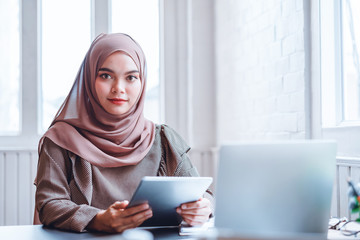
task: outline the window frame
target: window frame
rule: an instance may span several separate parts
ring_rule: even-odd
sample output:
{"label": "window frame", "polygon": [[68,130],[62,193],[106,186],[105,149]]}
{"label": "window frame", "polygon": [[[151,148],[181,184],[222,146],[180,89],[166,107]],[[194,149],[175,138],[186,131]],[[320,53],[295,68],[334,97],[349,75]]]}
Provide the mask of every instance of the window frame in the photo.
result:
{"label": "window frame", "polygon": [[[0,136],[0,144],[2,148],[11,149],[17,149],[22,145],[21,149],[26,148],[34,149],[37,144],[39,137],[34,126],[38,126],[38,115],[39,109],[38,104],[39,92],[39,62],[37,57],[39,54],[39,40],[38,22],[40,17],[38,16],[39,8],[39,0],[33,1],[19,0],[20,16],[20,64],[19,93],[20,122],[20,130],[18,135],[6,136]],[[33,95],[37,96],[35,99]]]}
{"label": "window frame", "polygon": [[[319,50],[321,59],[323,54],[329,54],[319,61],[321,67],[326,64],[327,70],[325,71],[332,72],[328,75],[322,77],[320,72],[321,78],[325,79],[332,78],[325,83],[331,86],[333,93],[332,101],[334,112],[332,114],[333,121],[323,128],[348,127],[360,126],[360,120],[345,120],[344,109],[344,85],[343,66],[342,31],[343,33],[342,24],[342,9],[343,5],[341,1],[326,1],[320,0],[319,5],[319,19],[320,23],[319,27],[320,37],[319,35],[320,44],[324,41],[329,45],[326,50],[332,53],[324,53],[321,48]],[[326,24],[322,24],[327,26],[331,24],[331,19],[334,27],[326,27],[323,29],[320,22],[326,22]],[[326,38],[326,40],[321,39],[323,32],[327,37],[331,36],[333,38]],[[335,51],[331,51],[332,48]]]}
{"label": "window frame", "polygon": [[[360,140],[360,122],[343,121],[342,84],[342,60],[340,60],[341,56],[341,20],[341,13],[340,2],[335,0],[331,1],[318,0],[311,2],[311,29],[312,27],[311,36],[311,73],[311,77],[312,81],[311,85],[312,89],[312,123],[313,129],[311,138],[336,139],[338,146],[337,159],[360,159],[360,150],[357,145]],[[321,70],[322,65],[321,44],[321,22],[322,20],[321,15],[324,6],[332,8],[333,12],[334,26],[332,30],[333,42],[333,54],[331,55],[334,68],[333,74],[334,78],[335,99],[333,104],[336,116],[334,123],[330,126],[324,127],[322,124],[322,108],[326,103],[322,102],[322,92],[321,85],[323,76]]]}
{"label": "window frame", "polygon": [[360,151],[356,143],[360,141],[360,122],[348,121],[344,121],[343,106],[343,84],[342,73],[343,69],[342,62],[342,42],[341,35],[342,31],[341,22],[341,3],[338,1],[323,1],[322,7],[327,7],[331,4],[333,5],[334,15],[333,17],[334,21],[334,47],[335,52],[334,56],[335,74],[335,92],[336,119],[336,125],[327,127],[322,127],[322,138],[329,138],[336,139],[338,143],[338,157],[347,158],[351,158],[356,157],[360,155]]}

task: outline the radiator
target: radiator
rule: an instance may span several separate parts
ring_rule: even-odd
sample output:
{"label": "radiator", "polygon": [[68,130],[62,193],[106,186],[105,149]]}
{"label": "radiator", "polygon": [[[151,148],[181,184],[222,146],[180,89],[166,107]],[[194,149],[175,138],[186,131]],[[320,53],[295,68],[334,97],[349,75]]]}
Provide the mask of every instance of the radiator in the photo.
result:
{"label": "radiator", "polygon": [[33,219],[34,205],[35,187],[33,184],[36,172],[38,158],[36,150],[18,150],[0,150],[0,225],[25,225],[32,224]]}

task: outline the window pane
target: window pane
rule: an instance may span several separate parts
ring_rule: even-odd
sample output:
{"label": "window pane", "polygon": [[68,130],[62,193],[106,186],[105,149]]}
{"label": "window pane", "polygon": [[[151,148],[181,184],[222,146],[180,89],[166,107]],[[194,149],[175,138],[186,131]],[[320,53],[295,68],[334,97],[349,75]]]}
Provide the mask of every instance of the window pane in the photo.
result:
{"label": "window pane", "polygon": [[[342,92],[336,90],[338,85],[336,75],[338,69],[334,66],[340,67],[338,66],[342,64],[336,64],[341,61],[335,61],[335,59],[339,59],[339,57],[336,57],[338,48],[336,48],[337,45],[335,40],[338,38],[333,37],[339,35],[334,33],[338,30],[334,24],[334,17],[335,9],[333,0],[330,5],[328,0],[320,0],[320,30],[321,40],[320,44],[321,72],[321,98],[322,106],[321,104],[322,116],[322,127],[331,127],[336,126],[339,118],[337,115],[339,107],[337,100],[338,100],[337,94]],[[342,121],[342,115],[341,118]]]}
{"label": "window pane", "polygon": [[344,120],[360,120],[360,115],[360,67],[359,57],[360,51],[360,20],[359,16],[360,12],[360,1],[356,0],[347,0],[342,2],[342,40],[343,80],[343,101]]}
{"label": "window pane", "polygon": [[19,55],[20,46],[19,21],[20,17],[19,6],[19,1],[0,0],[0,67],[0,135],[14,135],[19,134],[20,130],[19,103],[19,99],[20,59]]}
{"label": "window pane", "polygon": [[42,131],[46,130],[49,126],[60,106],[69,92],[74,81],[78,70],[90,44],[91,38],[91,21],[90,17],[91,9],[90,0],[42,0],[42,7],[42,69]]}
{"label": "window pane", "polygon": [[151,120],[158,123],[160,120],[160,97],[159,74],[159,4],[158,0],[112,0],[112,32],[119,32],[128,34],[136,40],[141,46],[146,56],[147,64],[147,86],[146,99],[144,111],[144,115]]}

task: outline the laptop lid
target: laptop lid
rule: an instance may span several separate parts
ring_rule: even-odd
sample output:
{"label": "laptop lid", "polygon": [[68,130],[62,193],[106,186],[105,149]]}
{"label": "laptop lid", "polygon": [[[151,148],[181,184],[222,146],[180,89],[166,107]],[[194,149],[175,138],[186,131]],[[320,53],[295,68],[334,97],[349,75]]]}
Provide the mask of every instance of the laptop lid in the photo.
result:
{"label": "laptop lid", "polygon": [[297,238],[326,239],[330,210],[332,190],[335,172],[336,143],[332,141],[326,141],[304,140],[305,141],[268,143],[230,144],[221,146],[216,193],[215,227],[222,229],[226,229],[233,233],[242,236],[258,238]]}

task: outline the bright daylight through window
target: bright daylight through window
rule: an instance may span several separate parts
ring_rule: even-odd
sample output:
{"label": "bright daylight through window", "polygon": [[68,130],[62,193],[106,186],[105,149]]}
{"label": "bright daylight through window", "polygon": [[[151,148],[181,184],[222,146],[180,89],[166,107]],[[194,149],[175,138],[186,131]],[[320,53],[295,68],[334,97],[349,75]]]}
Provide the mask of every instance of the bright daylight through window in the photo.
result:
{"label": "bright daylight through window", "polygon": [[344,108],[343,112],[345,120],[349,121],[360,120],[360,63],[359,59],[360,51],[360,20],[359,16],[360,10],[360,1],[356,0],[347,0],[342,2],[342,51],[343,69],[342,73],[343,85],[343,94]]}
{"label": "bright daylight through window", "polygon": [[20,131],[20,83],[20,40],[20,32],[19,19],[20,21],[19,1],[0,0],[0,53],[0,99],[0,135],[17,135]]}
{"label": "bright daylight through window", "polygon": [[329,127],[359,125],[360,119],[360,63],[359,59],[360,51],[360,18],[358,17],[360,12],[360,1],[356,0],[332,1],[322,0],[320,9],[321,15],[321,59],[322,115],[322,127]]}
{"label": "bright daylight through window", "polygon": [[89,0],[72,0],[50,1],[43,0],[41,13],[42,15],[41,22],[42,30],[41,66],[42,74],[41,78],[42,86],[42,96],[41,100],[42,112],[40,133],[46,130],[49,126],[60,106],[69,92],[74,81],[78,70],[89,46],[91,42],[91,5]]}

